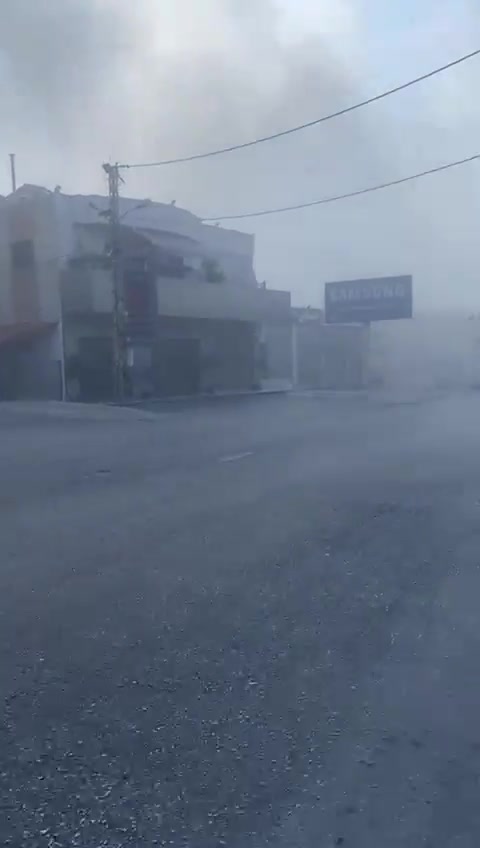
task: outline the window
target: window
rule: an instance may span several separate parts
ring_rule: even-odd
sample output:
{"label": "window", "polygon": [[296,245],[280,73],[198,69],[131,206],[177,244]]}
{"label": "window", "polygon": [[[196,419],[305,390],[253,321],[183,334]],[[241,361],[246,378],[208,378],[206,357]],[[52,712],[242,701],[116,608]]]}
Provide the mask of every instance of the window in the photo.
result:
{"label": "window", "polygon": [[207,258],[203,260],[202,266],[202,270],[206,281],[212,283],[219,283],[224,282],[225,276],[216,259],[207,259]]}
{"label": "window", "polygon": [[11,243],[11,257],[12,267],[15,269],[24,269],[31,268],[35,265],[34,248],[33,240],[20,240]]}

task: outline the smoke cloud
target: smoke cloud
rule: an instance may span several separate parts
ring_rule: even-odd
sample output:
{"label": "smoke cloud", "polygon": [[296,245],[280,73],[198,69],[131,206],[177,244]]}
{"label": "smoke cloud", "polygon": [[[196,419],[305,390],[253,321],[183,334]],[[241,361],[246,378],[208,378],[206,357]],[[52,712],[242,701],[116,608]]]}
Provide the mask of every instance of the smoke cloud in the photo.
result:
{"label": "smoke cloud", "polygon": [[[355,0],[182,0],[136,0],[3,0],[0,6],[0,72],[3,83],[5,124],[0,150],[5,166],[1,191],[8,191],[8,152],[17,152],[19,180],[77,192],[105,191],[101,163],[106,160],[137,162],[180,156],[243,141],[300,123],[414,76],[477,46],[480,29],[480,15],[473,2],[454,0],[405,7],[404,17],[378,4]],[[225,156],[167,168],[128,171],[124,193],[177,203],[206,216],[287,204],[360,188],[474,153],[480,124],[474,105],[480,65],[474,61],[447,75],[347,117],[281,140]],[[320,304],[325,280],[378,274],[413,273],[418,306],[480,308],[478,237],[478,168],[474,165],[417,183],[331,206],[231,224],[257,235],[257,273],[273,287],[291,289],[295,302]]]}

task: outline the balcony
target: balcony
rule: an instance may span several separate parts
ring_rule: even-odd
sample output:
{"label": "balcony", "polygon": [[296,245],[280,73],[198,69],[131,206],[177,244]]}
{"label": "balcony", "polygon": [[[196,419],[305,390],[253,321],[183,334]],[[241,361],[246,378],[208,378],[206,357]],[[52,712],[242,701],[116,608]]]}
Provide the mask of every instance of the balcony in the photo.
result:
{"label": "balcony", "polygon": [[[225,320],[239,320],[257,322],[268,321],[290,321],[290,293],[253,287],[232,285],[227,282],[208,283],[197,279],[176,279],[165,277],[157,277],[156,284],[157,314],[161,316]],[[62,300],[65,314],[86,316],[93,313],[98,315],[111,313],[113,304],[111,275],[105,268],[83,268],[71,269],[64,276]]]}
{"label": "balcony", "polygon": [[243,286],[230,285],[226,283],[209,283],[192,280],[172,280],[160,278],[157,282],[157,297],[158,311],[159,315],[208,319],[225,319],[251,321],[257,322],[269,319],[288,320],[290,316],[290,293]]}

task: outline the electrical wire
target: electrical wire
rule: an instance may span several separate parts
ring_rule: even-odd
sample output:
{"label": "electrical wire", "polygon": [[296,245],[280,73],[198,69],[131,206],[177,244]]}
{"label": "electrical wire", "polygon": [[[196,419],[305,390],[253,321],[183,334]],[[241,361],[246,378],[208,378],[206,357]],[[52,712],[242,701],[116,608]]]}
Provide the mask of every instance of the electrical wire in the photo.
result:
{"label": "electrical wire", "polygon": [[188,156],[152,162],[129,164],[125,163],[118,166],[123,169],[130,169],[149,168],[184,163],[216,156],[247,148],[284,137],[342,116],[381,100],[389,96],[409,88],[421,82],[431,78],[464,62],[480,54],[480,48],[473,51],[417,77],[364,100],[334,112],[290,128],[246,142]]}
{"label": "electrical wire", "polygon": [[480,159],[480,154],[478,153],[470,157],[452,162],[401,178],[343,194],[329,196],[308,202],[300,203],[282,207],[266,209],[246,213],[225,215],[213,217],[203,218],[203,222],[209,222],[244,219],[288,212],[331,203],[356,197],[416,180],[425,176],[434,174],[475,161]]}

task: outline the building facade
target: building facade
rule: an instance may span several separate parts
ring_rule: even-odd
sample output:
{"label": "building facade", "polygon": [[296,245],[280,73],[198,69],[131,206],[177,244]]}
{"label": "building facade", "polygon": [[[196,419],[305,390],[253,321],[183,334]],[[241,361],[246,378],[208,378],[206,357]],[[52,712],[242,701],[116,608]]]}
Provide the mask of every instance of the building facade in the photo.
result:
{"label": "building facade", "polygon": [[56,255],[57,245],[50,225],[51,193],[36,188],[31,194],[20,191],[0,200],[0,398],[12,399],[17,397],[38,398],[60,397],[62,392],[62,367],[63,357],[61,337],[60,306]]}
{"label": "building facade", "polygon": [[368,380],[368,329],[361,325],[333,325],[325,324],[323,310],[310,308],[304,309],[294,308],[293,312],[294,318],[292,339],[293,343],[293,369],[295,385],[304,388],[326,390],[354,390],[366,387]]}
{"label": "building facade", "polygon": [[[130,199],[121,199],[119,241],[127,369],[126,386],[131,397],[144,397],[258,389],[270,375],[262,353],[262,338],[267,330],[288,340],[291,329],[290,293],[259,288],[254,271],[254,239],[251,235],[204,224],[199,218],[177,206]],[[107,198],[96,196],[71,196],[28,185],[0,201],[0,396],[67,396],[72,399],[107,400],[113,395],[113,292]],[[288,362],[284,363],[285,381],[292,377]]]}

